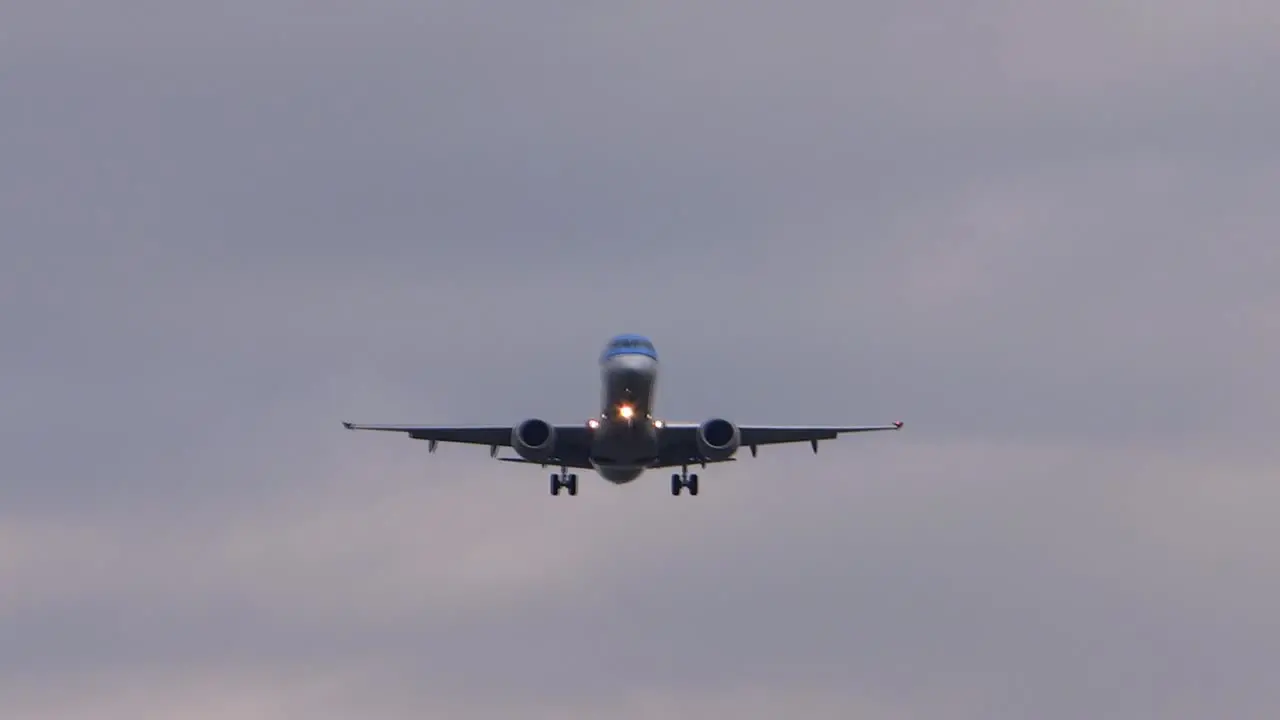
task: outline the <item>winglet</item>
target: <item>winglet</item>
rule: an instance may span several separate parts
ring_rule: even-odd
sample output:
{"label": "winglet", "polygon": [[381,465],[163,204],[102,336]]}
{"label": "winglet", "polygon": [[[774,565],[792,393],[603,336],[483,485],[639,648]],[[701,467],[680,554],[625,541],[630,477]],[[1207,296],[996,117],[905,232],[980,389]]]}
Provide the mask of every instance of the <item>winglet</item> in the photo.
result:
{"label": "winglet", "polygon": [[895,429],[900,429],[903,427],[904,423],[901,421],[896,421],[892,423],[894,424]]}
{"label": "winglet", "polygon": [[343,421],[342,424],[345,428],[349,430],[353,430],[354,428],[354,423],[350,422]]}

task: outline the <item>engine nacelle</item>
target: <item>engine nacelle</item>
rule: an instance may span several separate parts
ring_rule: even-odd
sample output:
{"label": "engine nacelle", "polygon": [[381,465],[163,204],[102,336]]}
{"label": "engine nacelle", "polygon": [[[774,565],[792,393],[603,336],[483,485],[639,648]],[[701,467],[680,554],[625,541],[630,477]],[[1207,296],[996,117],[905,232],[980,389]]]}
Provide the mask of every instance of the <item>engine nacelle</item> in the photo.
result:
{"label": "engine nacelle", "polygon": [[696,435],[698,449],[701,455],[708,460],[724,460],[734,455],[741,443],[741,434],[739,428],[732,422],[719,418],[715,418],[705,422],[698,427]]}
{"label": "engine nacelle", "polygon": [[556,438],[554,426],[543,420],[534,418],[522,422],[513,428],[512,435],[512,447],[521,457],[527,460],[538,462],[548,459],[554,455]]}

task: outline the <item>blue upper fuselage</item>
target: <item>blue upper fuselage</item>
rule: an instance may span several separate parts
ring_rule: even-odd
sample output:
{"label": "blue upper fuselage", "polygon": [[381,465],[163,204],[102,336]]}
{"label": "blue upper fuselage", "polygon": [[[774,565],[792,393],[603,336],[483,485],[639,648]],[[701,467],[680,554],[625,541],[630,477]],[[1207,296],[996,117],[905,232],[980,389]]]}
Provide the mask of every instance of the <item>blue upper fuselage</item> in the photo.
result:
{"label": "blue upper fuselage", "polygon": [[654,345],[648,338],[641,335],[631,334],[622,334],[614,337],[608,342],[599,360],[603,363],[615,357],[625,355],[642,355],[654,360],[658,359]]}

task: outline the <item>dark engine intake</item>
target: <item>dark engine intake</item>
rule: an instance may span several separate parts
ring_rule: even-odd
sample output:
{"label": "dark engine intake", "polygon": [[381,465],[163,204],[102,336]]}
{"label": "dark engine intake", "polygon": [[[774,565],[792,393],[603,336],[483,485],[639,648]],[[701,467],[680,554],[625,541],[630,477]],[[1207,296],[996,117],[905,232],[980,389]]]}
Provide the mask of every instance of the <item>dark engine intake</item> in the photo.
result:
{"label": "dark engine intake", "polygon": [[732,456],[740,446],[741,438],[739,428],[734,424],[724,419],[716,418],[705,422],[698,427],[696,437],[699,452],[706,460],[723,460]]}
{"label": "dark engine intake", "polygon": [[550,423],[536,418],[523,421],[512,429],[512,447],[521,457],[527,460],[540,462],[553,456],[555,448],[555,429]]}

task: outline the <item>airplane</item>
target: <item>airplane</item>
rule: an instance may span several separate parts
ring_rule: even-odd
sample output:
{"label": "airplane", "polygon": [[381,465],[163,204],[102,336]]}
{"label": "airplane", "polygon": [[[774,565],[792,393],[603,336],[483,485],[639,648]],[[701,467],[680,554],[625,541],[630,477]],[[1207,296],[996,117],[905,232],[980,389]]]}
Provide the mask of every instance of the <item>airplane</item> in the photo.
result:
{"label": "airplane", "polygon": [[397,432],[428,443],[428,452],[435,452],[440,442],[490,446],[490,457],[497,457],[498,448],[512,448],[519,457],[497,458],[505,462],[558,466],[561,472],[550,474],[550,494],[559,495],[562,488],[571,496],[578,494],[577,475],[570,469],[591,470],[615,485],[629,484],[647,470],[680,467],[682,472],[671,475],[671,494],[678,497],[683,490],[696,497],[699,490],[699,476],[688,472],[689,466],[733,461],[740,447],[748,447],[755,458],[759,446],[808,441],[816,454],[819,440],[835,439],[840,434],[902,429],[904,423],[856,426],[793,426],[739,425],[718,416],[699,423],[664,422],[653,415],[659,359],[653,343],[645,335],[621,334],[609,340],[598,359],[602,381],[602,406],[599,415],[579,424],[553,424],[539,418],[529,418],[514,425],[422,426],[342,423],[346,429]]}

